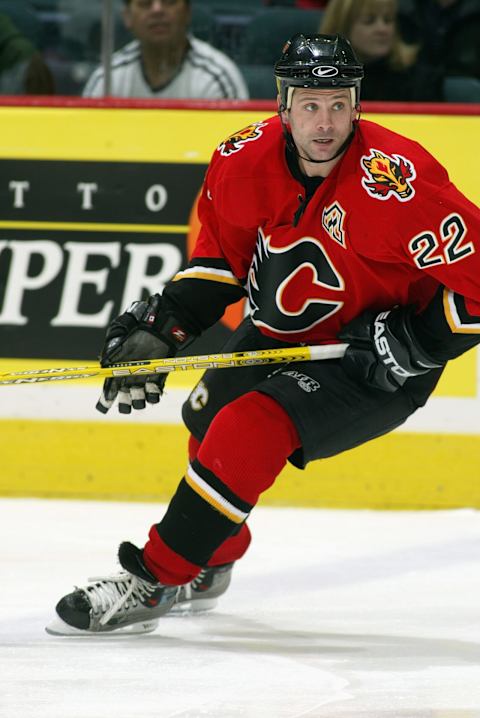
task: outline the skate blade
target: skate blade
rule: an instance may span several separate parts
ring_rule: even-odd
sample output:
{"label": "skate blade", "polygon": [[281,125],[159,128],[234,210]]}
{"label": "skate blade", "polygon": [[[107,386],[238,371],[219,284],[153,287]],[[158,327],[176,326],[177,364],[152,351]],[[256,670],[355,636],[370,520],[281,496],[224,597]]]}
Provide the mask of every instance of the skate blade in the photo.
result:
{"label": "skate blade", "polygon": [[135,635],[149,633],[155,630],[158,625],[158,620],[145,621],[117,628],[112,630],[96,631],[81,630],[71,626],[63,621],[60,617],[56,617],[52,622],[45,627],[47,634],[55,636],[87,636],[91,637],[121,635]]}
{"label": "skate blade", "polygon": [[211,610],[216,607],[218,600],[215,598],[196,599],[189,601],[184,601],[174,604],[166,616],[167,618],[172,615],[189,614],[194,614]]}

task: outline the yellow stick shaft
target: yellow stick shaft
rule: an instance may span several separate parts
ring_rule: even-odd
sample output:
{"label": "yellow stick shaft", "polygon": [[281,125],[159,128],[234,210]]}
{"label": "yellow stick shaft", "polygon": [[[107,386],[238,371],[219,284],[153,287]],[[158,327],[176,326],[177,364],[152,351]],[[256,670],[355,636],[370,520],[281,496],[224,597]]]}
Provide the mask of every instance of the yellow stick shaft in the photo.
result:
{"label": "yellow stick shaft", "polygon": [[63,368],[50,368],[0,373],[0,385],[14,385],[51,382],[52,381],[80,379],[94,377],[106,378],[113,377],[131,377],[178,371],[233,368],[263,364],[270,364],[340,358],[344,353],[348,344],[335,344],[248,351],[179,357],[164,359],[149,359],[117,364],[104,368],[98,365]]}

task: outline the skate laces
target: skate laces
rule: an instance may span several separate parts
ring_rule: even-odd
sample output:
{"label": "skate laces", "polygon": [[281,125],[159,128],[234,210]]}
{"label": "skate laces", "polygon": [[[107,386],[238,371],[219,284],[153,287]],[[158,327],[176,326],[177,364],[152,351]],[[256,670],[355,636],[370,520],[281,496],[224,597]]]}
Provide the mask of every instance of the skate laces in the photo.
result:
{"label": "skate laces", "polygon": [[93,577],[88,579],[92,584],[82,588],[89,600],[94,614],[103,614],[99,620],[100,625],[105,625],[114,615],[122,610],[126,611],[135,607],[156,590],[158,586],[145,581],[134,575],[126,572],[122,572],[116,575],[104,577]]}
{"label": "skate laces", "polygon": [[186,601],[192,599],[193,593],[201,584],[207,572],[205,568],[200,571],[200,572],[192,581],[182,586],[182,591],[181,593],[182,597],[182,601]]}
{"label": "skate laces", "polygon": [[200,572],[189,584],[193,590],[197,589],[201,584],[206,575],[207,571],[204,567]]}

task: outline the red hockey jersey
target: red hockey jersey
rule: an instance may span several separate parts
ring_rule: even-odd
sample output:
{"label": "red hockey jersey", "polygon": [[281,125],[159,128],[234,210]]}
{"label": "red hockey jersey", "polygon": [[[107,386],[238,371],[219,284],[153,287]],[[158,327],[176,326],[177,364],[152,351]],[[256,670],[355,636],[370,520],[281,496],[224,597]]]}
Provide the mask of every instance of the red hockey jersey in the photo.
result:
{"label": "red hockey jersey", "polygon": [[308,201],[295,224],[294,217],[305,198],[305,186],[289,171],[281,125],[278,116],[256,123],[228,138],[218,147],[208,170],[198,211],[202,227],[190,265],[174,278],[176,294],[185,280],[199,299],[190,311],[202,322],[201,284],[209,283],[209,304],[217,296],[221,314],[226,304],[239,298],[244,286],[248,291],[252,320],[263,333],[284,341],[318,343],[334,341],[343,326],[366,309],[385,310],[397,305],[414,304],[421,312],[442,285],[445,289],[440,307],[449,332],[480,333],[480,211],[450,183],[447,172],[421,145],[370,121],[360,120],[346,153]]}

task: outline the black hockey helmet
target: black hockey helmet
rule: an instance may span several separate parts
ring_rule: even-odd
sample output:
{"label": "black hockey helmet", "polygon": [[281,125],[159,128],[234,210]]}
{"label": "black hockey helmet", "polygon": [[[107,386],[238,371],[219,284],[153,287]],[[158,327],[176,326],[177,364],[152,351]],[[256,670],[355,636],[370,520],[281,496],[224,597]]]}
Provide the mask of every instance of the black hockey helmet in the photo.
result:
{"label": "black hockey helmet", "polygon": [[286,42],[280,58],[274,66],[274,72],[281,103],[281,109],[288,109],[291,104],[291,95],[290,88],[301,87],[322,89],[340,87],[350,87],[355,88],[355,105],[359,102],[361,81],[364,75],[363,66],[358,60],[349,41],[341,35],[311,34],[296,34]]}

